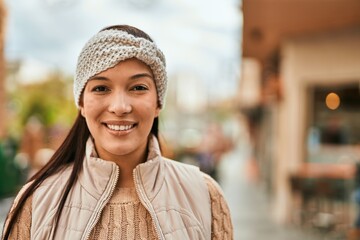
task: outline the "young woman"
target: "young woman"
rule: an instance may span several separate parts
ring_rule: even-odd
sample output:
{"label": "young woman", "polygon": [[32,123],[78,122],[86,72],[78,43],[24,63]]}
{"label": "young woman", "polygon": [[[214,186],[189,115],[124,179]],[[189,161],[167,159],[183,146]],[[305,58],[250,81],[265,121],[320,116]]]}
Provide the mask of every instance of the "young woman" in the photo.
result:
{"label": "young woman", "polygon": [[164,56],[149,36],[137,28],[125,25],[118,25],[103,29],[88,41],[79,56],[74,85],[74,95],[79,114],[68,136],[47,165],[41,170],[25,185],[16,198],[5,223],[2,239],[170,239],[222,239],[233,239],[232,226],[229,210],[221,190],[216,182],[193,166],[187,165],[162,157],[158,141],[158,115],[163,106],[167,82]]}

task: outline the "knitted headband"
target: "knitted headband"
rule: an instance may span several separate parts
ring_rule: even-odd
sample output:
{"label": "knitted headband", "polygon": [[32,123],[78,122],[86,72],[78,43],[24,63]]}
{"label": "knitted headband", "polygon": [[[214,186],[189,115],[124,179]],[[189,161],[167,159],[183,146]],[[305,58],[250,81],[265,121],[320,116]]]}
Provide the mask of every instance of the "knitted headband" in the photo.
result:
{"label": "knitted headband", "polygon": [[80,97],[82,92],[88,80],[95,75],[117,65],[121,61],[132,58],[137,58],[149,66],[153,73],[157,92],[159,107],[162,108],[164,104],[164,100],[167,84],[166,64],[164,56],[160,49],[157,48],[156,44],[146,39],[136,37],[124,31],[111,29],[99,32],[87,42],[79,55],[73,89],[76,105],[79,109]]}

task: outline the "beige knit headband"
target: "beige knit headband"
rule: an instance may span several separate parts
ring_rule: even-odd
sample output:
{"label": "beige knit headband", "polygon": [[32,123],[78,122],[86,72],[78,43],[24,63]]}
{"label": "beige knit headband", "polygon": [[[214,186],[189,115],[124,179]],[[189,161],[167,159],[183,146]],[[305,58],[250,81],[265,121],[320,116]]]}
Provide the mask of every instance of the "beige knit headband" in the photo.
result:
{"label": "beige knit headband", "polygon": [[166,64],[164,56],[160,49],[158,49],[155,43],[143,38],[138,38],[124,31],[111,29],[99,32],[88,41],[79,55],[74,83],[74,94],[76,106],[79,108],[80,96],[88,80],[95,75],[115,66],[121,61],[135,57],[149,66],[153,73],[156,87],[159,105],[160,109],[164,104],[164,100],[167,84]]}

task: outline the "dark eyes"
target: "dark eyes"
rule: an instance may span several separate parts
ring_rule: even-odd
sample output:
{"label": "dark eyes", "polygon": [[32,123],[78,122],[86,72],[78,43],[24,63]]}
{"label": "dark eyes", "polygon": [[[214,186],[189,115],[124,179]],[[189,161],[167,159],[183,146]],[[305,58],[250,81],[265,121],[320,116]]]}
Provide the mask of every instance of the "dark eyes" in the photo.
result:
{"label": "dark eyes", "polygon": [[[92,92],[98,92],[98,93],[110,91],[110,89],[108,87],[104,86],[96,86],[92,88]],[[134,91],[145,91],[149,89],[147,86],[141,85],[137,85],[133,87],[129,90]]]}
{"label": "dark eyes", "polygon": [[148,87],[142,85],[139,85],[135,86],[131,89],[134,91],[141,91],[148,90]]}
{"label": "dark eyes", "polygon": [[97,86],[93,88],[92,91],[95,92],[102,92],[109,91],[109,89],[105,86]]}

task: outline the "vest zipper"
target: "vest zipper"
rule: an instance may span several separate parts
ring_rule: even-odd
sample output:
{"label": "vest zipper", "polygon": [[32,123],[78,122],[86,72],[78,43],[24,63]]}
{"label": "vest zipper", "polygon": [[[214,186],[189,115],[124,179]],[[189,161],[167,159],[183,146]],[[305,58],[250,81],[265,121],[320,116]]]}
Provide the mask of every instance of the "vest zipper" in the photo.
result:
{"label": "vest zipper", "polygon": [[86,234],[84,239],[88,240],[90,236],[92,230],[95,226],[99,220],[101,216],[101,214],[105,206],[110,199],[115,189],[116,185],[118,181],[119,175],[119,168],[120,167],[116,166],[117,172],[116,170],[115,181],[111,186],[111,188],[109,193],[103,201],[101,205],[100,206],[100,211],[97,211],[95,219],[91,222],[88,223],[88,226],[91,226]]}
{"label": "vest zipper", "polygon": [[139,175],[136,170],[138,169],[136,167],[133,172],[133,174],[135,186],[136,191],[142,204],[147,210],[149,212],[154,224],[155,231],[157,235],[159,240],[165,240],[162,233],[159,222],[156,216],[152,206],[150,202],[146,196],[145,195],[143,189],[138,189],[143,187],[140,184],[141,180]]}

